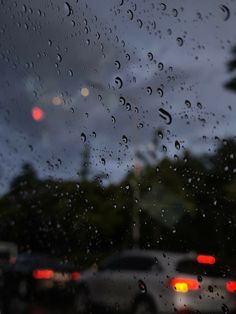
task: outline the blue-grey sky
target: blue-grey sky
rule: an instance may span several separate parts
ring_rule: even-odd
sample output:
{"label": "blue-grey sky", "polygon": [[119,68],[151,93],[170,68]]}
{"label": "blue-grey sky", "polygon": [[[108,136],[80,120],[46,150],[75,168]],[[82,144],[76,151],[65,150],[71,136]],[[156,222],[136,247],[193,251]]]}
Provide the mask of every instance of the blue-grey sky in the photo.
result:
{"label": "blue-grey sky", "polygon": [[[235,94],[224,89],[223,85],[230,77],[225,64],[230,58],[230,50],[236,44],[235,23],[236,5],[234,1],[202,0],[169,1],[129,0],[71,0],[67,1],[57,0],[30,0],[22,1],[2,0],[1,4],[0,17],[0,178],[0,190],[5,192],[12,177],[18,173],[23,162],[31,161],[41,177],[71,178],[78,179],[81,152],[87,143],[91,149],[91,162],[94,173],[103,172],[108,174],[111,181],[118,181],[134,163],[134,152],[138,149],[144,151],[148,149],[153,131],[157,128],[164,129],[164,137],[161,144],[167,146],[167,155],[181,154],[186,147],[196,153],[213,152],[217,143],[216,136],[221,139],[235,134],[236,126]],[[44,120],[37,122],[32,119],[31,109],[39,106],[44,112]],[[168,126],[165,120],[158,114],[161,107],[172,115],[172,123]],[[83,87],[87,89],[89,93],[86,97],[80,94]],[[181,149],[177,151],[174,144],[177,139],[181,144]],[[163,156],[163,152],[159,151],[159,156]],[[124,105],[121,98],[125,99]]]}

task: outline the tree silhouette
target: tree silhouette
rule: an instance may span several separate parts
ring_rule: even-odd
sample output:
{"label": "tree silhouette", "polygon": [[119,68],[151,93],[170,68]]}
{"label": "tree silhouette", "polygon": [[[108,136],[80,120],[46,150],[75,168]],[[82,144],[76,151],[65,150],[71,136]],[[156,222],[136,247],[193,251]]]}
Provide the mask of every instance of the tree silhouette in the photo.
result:
{"label": "tree silhouette", "polygon": [[[234,47],[233,47],[231,51],[232,57],[232,58],[227,64],[227,68],[230,73],[234,72],[236,69],[236,46]],[[224,87],[230,90],[235,91],[236,91],[236,77],[232,77],[229,81],[225,83]]]}

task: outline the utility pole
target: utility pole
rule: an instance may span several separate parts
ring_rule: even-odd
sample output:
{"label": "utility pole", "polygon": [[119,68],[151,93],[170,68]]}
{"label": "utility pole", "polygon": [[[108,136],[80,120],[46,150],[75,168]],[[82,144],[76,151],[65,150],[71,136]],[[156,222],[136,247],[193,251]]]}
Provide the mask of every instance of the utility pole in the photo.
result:
{"label": "utility pole", "polygon": [[131,182],[133,189],[133,195],[134,199],[132,217],[132,233],[133,247],[135,248],[139,248],[140,244],[140,224],[139,207],[138,205],[140,201],[140,195],[139,180],[141,169],[141,165],[140,161],[136,158],[135,162],[135,166],[134,177]]}

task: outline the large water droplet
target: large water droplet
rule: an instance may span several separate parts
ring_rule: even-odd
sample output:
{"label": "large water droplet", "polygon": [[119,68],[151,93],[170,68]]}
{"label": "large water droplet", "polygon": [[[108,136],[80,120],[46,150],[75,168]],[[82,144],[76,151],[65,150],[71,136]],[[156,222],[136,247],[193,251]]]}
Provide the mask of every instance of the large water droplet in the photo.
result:
{"label": "large water droplet", "polygon": [[129,9],[127,12],[128,15],[130,20],[133,20],[133,14],[132,10]]}
{"label": "large water droplet", "polygon": [[104,166],[106,164],[106,160],[103,158],[101,158],[101,161]]}
{"label": "large water droplet", "polygon": [[123,85],[123,82],[121,78],[120,77],[116,77],[115,80],[115,84],[119,87],[117,88],[121,89]]}
{"label": "large water droplet", "polygon": [[230,16],[230,12],[229,8],[225,5],[220,5],[220,8],[223,16],[223,20],[226,21],[228,20]]}
{"label": "large water droplet", "polygon": [[167,111],[162,108],[160,108],[159,111],[159,116],[163,119],[164,119],[167,125],[171,124],[172,120],[172,116]]}
{"label": "large water droplet", "polygon": [[64,11],[67,16],[70,16],[73,12],[71,5],[67,2],[65,2],[64,5]]}

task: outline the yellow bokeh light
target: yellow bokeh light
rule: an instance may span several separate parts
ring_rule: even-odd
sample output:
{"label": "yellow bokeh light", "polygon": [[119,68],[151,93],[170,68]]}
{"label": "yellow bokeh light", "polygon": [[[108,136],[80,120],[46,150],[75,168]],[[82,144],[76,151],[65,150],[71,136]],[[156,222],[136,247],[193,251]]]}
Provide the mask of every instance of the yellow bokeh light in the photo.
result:
{"label": "yellow bokeh light", "polygon": [[84,98],[85,97],[89,96],[89,89],[87,87],[83,87],[82,89],[81,87],[81,94]]}
{"label": "yellow bokeh light", "polygon": [[62,102],[63,102],[61,97],[59,96],[55,96],[52,98],[52,102],[54,105],[58,105],[57,106],[62,104]]}
{"label": "yellow bokeh light", "polygon": [[189,288],[188,290],[188,284],[186,283],[176,283],[174,286],[175,290],[178,292],[184,293],[188,292]]}

